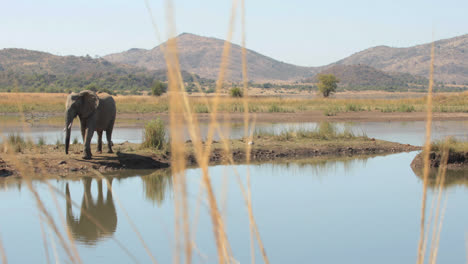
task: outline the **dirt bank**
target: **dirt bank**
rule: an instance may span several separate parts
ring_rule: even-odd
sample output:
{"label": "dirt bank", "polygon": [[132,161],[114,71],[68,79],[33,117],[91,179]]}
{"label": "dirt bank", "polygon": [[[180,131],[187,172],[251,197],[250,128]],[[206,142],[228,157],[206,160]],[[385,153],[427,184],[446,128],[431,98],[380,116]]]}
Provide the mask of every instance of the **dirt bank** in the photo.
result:
{"label": "dirt bank", "polygon": [[[72,145],[70,155],[65,155],[63,148],[52,145],[47,145],[25,150],[21,153],[7,154],[0,154],[0,159],[4,160],[0,165],[2,175],[7,176],[35,175],[40,176],[61,176],[76,174],[85,174],[95,170],[102,172],[118,170],[137,169],[153,169],[166,168],[170,166],[170,153],[164,151],[140,150],[139,145],[126,142],[114,145],[114,154],[93,154],[93,160],[85,160],[81,159],[82,151],[82,145]],[[398,153],[419,150],[420,147],[372,139],[365,139],[361,138],[348,140],[328,141],[321,141],[306,139],[287,141],[280,141],[269,138],[257,138],[252,146],[251,155],[252,162],[269,162],[284,159],[298,159],[311,157],[364,155]],[[244,163],[246,158],[245,144],[242,140],[232,140],[228,142],[232,159],[237,163]],[[210,164],[217,164],[228,163],[222,143],[214,142],[210,158]],[[187,166],[197,166],[192,143],[187,142],[185,147],[188,151],[187,158]],[[93,151],[96,146],[92,146]]]}
{"label": "dirt bank", "polygon": [[[468,152],[456,152],[450,151],[447,162],[447,169],[452,170],[468,170]],[[441,164],[442,158],[442,154],[439,152],[431,151],[429,155],[429,162],[430,168],[438,168]],[[417,155],[411,163],[411,167],[414,169],[421,169],[424,167],[423,154],[422,152]]]}

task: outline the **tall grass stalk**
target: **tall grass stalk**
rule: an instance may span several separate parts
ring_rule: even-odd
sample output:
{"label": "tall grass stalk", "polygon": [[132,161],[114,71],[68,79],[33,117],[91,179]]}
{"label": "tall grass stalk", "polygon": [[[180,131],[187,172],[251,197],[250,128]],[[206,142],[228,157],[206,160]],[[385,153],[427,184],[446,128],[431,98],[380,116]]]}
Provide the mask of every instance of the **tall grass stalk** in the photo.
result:
{"label": "tall grass stalk", "polygon": [[441,230],[446,207],[446,194],[445,196],[443,208],[441,210],[441,203],[443,195],[448,157],[450,150],[449,148],[450,144],[448,139],[442,151],[442,161],[438,172],[436,181],[437,187],[437,202],[435,196],[431,204],[430,215],[426,224],[426,206],[429,170],[430,165],[429,160],[429,156],[431,148],[431,142],[432,110],[432,95],[434,68],[434,41],[431,47],[431,54],[429,86],[427,100],[427,107],[426,138],[423,153],[424,168],[423,169],[423,192],[421,210],[420,237],[418,247],[418,253],[417,264],[421,264],[425,263],[424,259],[426,253],[430,227],[432,226],[432,238],[430,242],[429,263],[434,264],[436,263],[440,237]]}
{"label": "tall grass stalk", "polygon": [[427,100],[426,132],[426,136],[423,154],[424,163],[423,176],[423,192],[421,210],[420,233],[419,243],[418,248],[418,255],[417,264],[423,264],[424,262],[425,249],[424,245],[425,235],[425,213],[426,209],[427,189],[429,170],[429,153],[431,146],[431,138],[432,116],[432,92],[433,86],[434,64],[434,47],[435,45],[433,41],[431,48],[431,56],[430,69],[429,84]]}
{"label": "tall grass stalk", "polygon": [[5,250],[3,246],[2,240],[0,236],[0,255],[2,262],[2,263],[7,264],[8,264],[7,257]]}
{"label": "tall grass stalk", "polygon": [[255,256],[254,233],[255,233],[264,261],[267,264],[269,263],[262,241],[260,237],[256,223],[253,214],[251,195],[250,168],[251,151],[252,145],[248,143],[252,141],[253,137],[253,133],[255,125],[255,118],[252,127],[251,133],[249,134],[249,118],[248,91],[247,59],[246,38],[245,8],[245,0],[241,0],[241,8],[242,42],[242,66],[243,88],[243,96],[244,120],[244,138],[247,138],[248,134],[248,139],[245,146],[246,150],[246,156],[247,170],[246,174],[247,186],[247,193],[246,200],[249,216],[251,261],[254,264],[255,262]]}

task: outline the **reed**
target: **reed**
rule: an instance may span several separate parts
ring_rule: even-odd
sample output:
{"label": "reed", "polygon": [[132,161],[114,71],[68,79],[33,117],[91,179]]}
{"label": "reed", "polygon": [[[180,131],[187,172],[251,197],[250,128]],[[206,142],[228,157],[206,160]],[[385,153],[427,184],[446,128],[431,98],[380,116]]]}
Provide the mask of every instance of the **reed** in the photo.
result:
{"label": "reed", "polygon": [[166,139],[166,129],[164,123],[161,119],[158,118],[158,119],[150,121],[145,125],[143,139],[141,146],[143,148],[149,148],[158,149],[160,150],[166,147],[167,144]]}

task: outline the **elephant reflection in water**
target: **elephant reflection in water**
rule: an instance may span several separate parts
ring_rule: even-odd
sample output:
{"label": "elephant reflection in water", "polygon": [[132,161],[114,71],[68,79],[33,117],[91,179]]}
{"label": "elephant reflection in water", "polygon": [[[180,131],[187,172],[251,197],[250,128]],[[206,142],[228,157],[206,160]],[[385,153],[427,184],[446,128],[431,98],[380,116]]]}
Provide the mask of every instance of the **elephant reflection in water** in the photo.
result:
{"label": "elephant reflection in water", "polygon": [[[91,189],[92,178],[83,178],[84,192],[81,206],[81,210],[79,218],[74,216],[72,210],[72,205],[68,183],[66,186],[66,198],[67,196],[66,213],[67,223],[72,235],[75,239],[88,245],[94,245],[101,239],[112,236],[116,229],[117,225],[117,216],[114,204],[111,190],[107,189],[106,199],[104,199],[102,181],[97,179],[98,192],[98,196],[95,202],[92,196]],[[112,179],[109,179],[111,186],[112,184]]]}

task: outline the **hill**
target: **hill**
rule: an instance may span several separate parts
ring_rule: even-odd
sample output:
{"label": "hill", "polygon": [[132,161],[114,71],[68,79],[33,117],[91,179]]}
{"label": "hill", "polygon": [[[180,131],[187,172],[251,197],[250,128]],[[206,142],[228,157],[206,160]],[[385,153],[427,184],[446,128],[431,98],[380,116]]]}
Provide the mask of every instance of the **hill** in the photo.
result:
{"label": "hill", "polygon": [[[92,58],[88,56],[83,57],[73,56],[59,56],[44,52],[34,51],[22,49],[4,49],[0,51],[0,91],[20,89],[18,91],[40,92],[62,92],[72,90],[80,90],[87,86],[93,84],[104,89],[112,91],[134,91],[149,90],[154,80],[167,81],[166,70],[151,71],[133,66],[113,63],[101,58]],[[200,82],[210,82],[183,71],[182,75],[185,81],[190,81],[194,78],[198,78]]]}
{"label": "hill", "polygon": [[[210,79],[217,79],[220,66],[222,52],[224,45],[224,40],[214,38],[204,37],[188,33],[184,33],[176,37],[178,47],[180,63],[183,70],[194,73],[202,77]],[[318,72],[318,68],[308,67],[302,67],[278,61],[251,50],[247,50],[248,79],[256,82],[279,81],[294,81],[309,77]],[[164,57],[160,45],[150,50],[140,49],[133,49],[120,53],[111,54],[103,57],[107,60],[116,63],[122,63],[146,68],[152,70],[160,70],[166,68]],[[227,80],[236,81],[242,81],[242,48],[238,45],[232,43],[230,61],[227,72]]]}
{"label": "hill", "polygon": [[[387,72],[382,71],[366,65],[335,65],[322,71],[318,74],[334,74],[340,80],[339,87],[350,90],[385,90],[389,91],[406,90],[413,88],[419,88],[423,85],[427,85],[428,81],[426,78],[405,73]],[[317,83],[317,76],[304,80],[304,82],[308,82]]]}
{"label": "hill", "polygon": [[[386,46],[379,46],[367,49],[352,55],[335,63],[339,65],[353,65],[362,64],[374,67],[380,70],[392,72],[402,72],[427,77],[429,76],[431,43],[404,48],[394,48]],[[446,83],[461,84],[468,84],[468,34],[457,37],[441,40],[435,42],[435,80],[441,81]]]}

